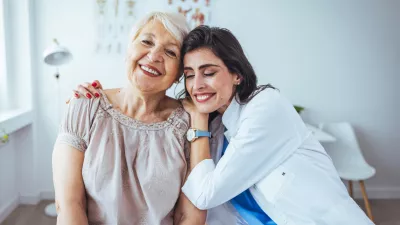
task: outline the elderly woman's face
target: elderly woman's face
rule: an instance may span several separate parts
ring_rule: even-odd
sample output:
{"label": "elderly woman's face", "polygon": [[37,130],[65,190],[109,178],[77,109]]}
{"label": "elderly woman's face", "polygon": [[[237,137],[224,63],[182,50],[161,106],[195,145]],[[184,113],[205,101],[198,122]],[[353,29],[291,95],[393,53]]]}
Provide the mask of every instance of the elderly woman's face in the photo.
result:
{"label": "elderly woman's face", "polygon": [[128,60],[128,73],[129,79],[133,85],[143,92],[150,94],[162,92],[169,88],[178,77],[180,58],[180,44],[165,28],[159,21],[152,21],[145,25],[132,44],[129,50],[130,54]]}

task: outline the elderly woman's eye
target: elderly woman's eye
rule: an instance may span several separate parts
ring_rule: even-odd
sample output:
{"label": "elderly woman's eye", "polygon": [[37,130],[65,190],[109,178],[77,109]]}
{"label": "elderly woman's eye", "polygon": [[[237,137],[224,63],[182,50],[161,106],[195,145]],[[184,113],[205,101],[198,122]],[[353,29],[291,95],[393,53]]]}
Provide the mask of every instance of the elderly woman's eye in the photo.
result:
{"label": "elderly woman's eye", "polygon": [[171,57],[177,57],[176,53],[174,51],[170,50],[166,50],[166,54]]}
{"label": "elderly woman's eye", "polygon": [[148,46],[152,45],[153,43],[150,41],[146,40],[142,40],[142,43]]}

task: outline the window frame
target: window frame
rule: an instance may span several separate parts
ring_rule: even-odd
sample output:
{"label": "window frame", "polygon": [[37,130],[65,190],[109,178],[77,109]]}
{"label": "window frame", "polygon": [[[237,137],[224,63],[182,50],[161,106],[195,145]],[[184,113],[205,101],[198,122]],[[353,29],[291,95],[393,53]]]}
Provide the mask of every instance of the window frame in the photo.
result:
{"label": "window frame", "polygon": [[7,47],[6,43],[7,35],[7,28],[5,10],[4,10],[7,6],[5,0],[1,0],[0,5],[0,112],[3,111],[8,110],[10,106],[10,94],[8,88],[9,81],[8,76],[9,76],[7,56]]}
{"label": "window frame", "polygon": [[[13,81],[13,78],[15,83],[15,78],[12,73],[11,68],[12,47],[10,46],[12,29],[11,25],[10,0],[0,0],[0,59],[3,66],[0,69],[0,129],[5,131],[6,133],[10,134],[30,124],[32,124],[34,116],[33,111],[31,107],[23,108],[16,97],[13,94],[15,91],[11,85]],[[31,0],[24,3],[30,8]]]}

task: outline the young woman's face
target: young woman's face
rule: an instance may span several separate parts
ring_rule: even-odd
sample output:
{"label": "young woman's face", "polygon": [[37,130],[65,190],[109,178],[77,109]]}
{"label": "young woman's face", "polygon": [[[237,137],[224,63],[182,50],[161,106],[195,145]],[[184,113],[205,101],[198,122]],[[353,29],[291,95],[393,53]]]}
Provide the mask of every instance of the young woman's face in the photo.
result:
{"label": "young woman's face", "polygon": [[186,83],[186,89],[200,113],[210,113],[218,110],[222,114],[230,103],[234,94],[235,87],[240,81],[240,77],[234,73],[230,73],[228,69],[220,58],[217,57],[212,51],[207,48],[202,48],[191,51],[185,54],[184,59],[184,72]]}
{"label": "young woman's face", "polygon": [[137,87],[140,91],[151,94],[152,93],[158,93],[167,90],[177,79],[180,61],[180,43],[171,35],[159,21],[152,21],[146,24],[131,44],[128,57],[128,77],[132,84]]}

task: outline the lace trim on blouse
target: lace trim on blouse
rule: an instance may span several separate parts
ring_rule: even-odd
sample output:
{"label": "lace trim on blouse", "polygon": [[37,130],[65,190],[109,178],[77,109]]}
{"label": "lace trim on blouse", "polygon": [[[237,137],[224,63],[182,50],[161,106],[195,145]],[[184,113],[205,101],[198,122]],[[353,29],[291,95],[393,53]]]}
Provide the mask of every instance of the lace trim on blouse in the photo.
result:
{"label": "lace trim on blouse", "polygon": [[78,137],[74,134],[66,133],[60,133],[57,138],[56,143],[60,143],[69,145],[75,148],[80,151],[84,152],[87,148],[87,145],[83,138]]}
{"label": "lace trim on blouse", "polygon": [[125,115],[119,111],[113,108],[112,104],[111,104],[106,96],[103,91],[99,90],[101,92],[102,98],[100,101],[100,108],[97,113],[99,117],[108,117],[104,113],[108,113],[114,119],[124,125],[130,127],[137,129],[152,130],[158,130],[163,129],[169,126],[172,126],[178,130],[180,134],[184,135],[189,126],[185,123],[183,119],[185,112],[182,106],[180,106],[173,111],[167,120],[159,122],[153,123],[144,123],[138,120],[129,117]]}

